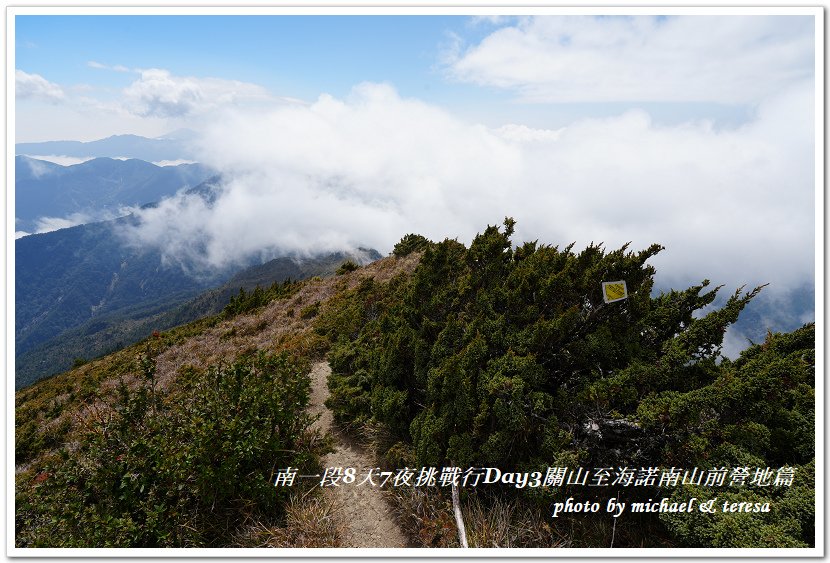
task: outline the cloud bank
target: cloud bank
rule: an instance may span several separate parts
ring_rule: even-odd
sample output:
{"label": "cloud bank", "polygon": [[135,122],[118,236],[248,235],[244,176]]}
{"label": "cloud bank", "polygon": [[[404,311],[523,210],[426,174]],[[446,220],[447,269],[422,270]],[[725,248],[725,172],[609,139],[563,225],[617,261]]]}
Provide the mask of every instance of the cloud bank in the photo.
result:
{"label": "cloud bank", "polygon": [[280,106],[264,112],[224,110],[202,130],[201,159],[223,171],[223,181],[212,198],[181,194],[140,212],[143,225],[129,235],[136,243],[160,246],[168,259],[205,268],[224,265],[262,251],[308,253],[371,246],[385,253],[407,232],[416,232],[436,240],[457,237],[465,243],[487,226],[512,215],[518,222],[515,241],[532,240],[553,244],[604,242],[611,249],[631,240],[635,249],[657,241],[668,248],[653,260],[663,285],[680,285],[706,278],[731,286],[772,282],[771,289],[791,287],[813,277],[814,245],[814,118],[812,86],[803,83],[780,92],[759,105],[755,119],[739,128],[724,131],[703,120],[670,127],[655,125],[644,111],[630,111],[609,119],[582,119],[553,132],[516,124],[493,130],[461,120],[440,108],[402,97],[388,84],[362,84],[344,100],[325,95],[309,106]]}
{"label": "cloud bank", "polygon": [[[299,100],[275,96],[262,86],[247,82],[210,77],[178,76],[162,68],[130,69],[121,65],[108,66],[96,61],[87,61],[86,65],[90,68],[128,73],[136,77],[118,92],[116,97],[103,96],[88,84],[64,86],[51,82],[42,76],[16,69],[16,96],[19,101],[28,101],[30,105],[21,104],[17,109],[18,119],[25,122],[36,122],[51,130],[50,122],[57,121],[64,124],[77,120],[81,123],[70,124],[71,138],[77,139],[78,131],[96,127],[94,122],[101,121],[109,128],[116,122],[127,128],[125,133],[142,133],[144,129],[159,126],[166,130],[175,125],[181,127],[191,120],[199,121],[226,107],[258,108],[276,104],[301,104]],[[38,116],[33,121],[30,112]]]}
{"label": "cloud bank", "polygon": [[53,217],[45,216],[37,218],[35,229],[36,234],[46,233],[92,222],[96,219],[90,214],[80,212],[76,212],[64,217]]}
{"label": "cloud bank", "polygon": [[[85,157],[79,157],[63,155],[25,155],[27,156],[35,161],[45,161],[64,166],[70,166],[78,164],[94,159],[95,157],[91,156]],[[38,177],[43,173],[43,169],[38,169],[36,163],[30,161],[29,164],[30,168],[35,176]]]}
{"label": "cloud bank", "polygon": [[30,74],[17,68],[15,71],[15,96],[19,99],[38,99],[54,103],[59,102],[64,100],[66,96],[63,90],[60,86],[49,81],[37,74]]}
{"label": "cloud bank", "polygon": [[144,117],[180,117],[212,111],[221,106],[243,103],[266,102],[272,99],[266,89],[258,85],[244,82],[212,78],[185,77],[177,76],[164,69],[152,68],[139,70],[139,77],[124,90],[124,106],[129,112]]}
{"label": "cloud bank", "polygon": [[456,80],[515,91],[523,102],[606,102],[636,101],[713,102],[731,104],[760,102],[796,81],[812,79],[814,67],[814,23],[812,17],[792,16],[755,16],[733,17],[711,16],[677,17],[636,16],[556,16],[519,18],[516,23],[498,29],[476,44],[464,47],[456,44],[446,58],[448,75]]}

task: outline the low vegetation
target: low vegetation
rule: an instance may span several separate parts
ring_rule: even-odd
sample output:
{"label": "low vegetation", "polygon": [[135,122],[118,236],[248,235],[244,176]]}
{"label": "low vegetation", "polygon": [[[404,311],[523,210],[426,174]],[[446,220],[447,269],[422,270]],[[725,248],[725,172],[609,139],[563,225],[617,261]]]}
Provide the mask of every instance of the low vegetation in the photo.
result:
{"label": "low vegetation", "polygon": [[336,275],[343,275],[355,271],[360,267],[352,260],[348,260],[340,265],[336,271]]}
{"label": "low vegetation", "polygon": [[277,523],[285,516],[284,503],[285,488],[273,487],[276,469],[291,467],[314,468],[316,452],[308,431],[311,420],[305,412],[309,394],[308,363],[283,354],[278,356],[259,353],[202,371],[190,370],[183,374],[175,391],[163,394],[156,389],[154,352],[150,349],[139,358],[141,381],[119,383],[114,404],[91,404],[86,411],[85,427],[73,447],[64,449],[17,490],[17,545],[23,547],[167,547],[222,546],[231,542],[238,523],[251,518]]}
{"label": "low vegetation", "polygon": [[[545,471],[548,467],[692,469],[793,468],[792,485],[774,486],[749,480],[744,486],[686,484],[588,487],[566,485],[519,489],[498,485],[462,490],[461,500],[472,547],[802,547],[815,545],[815,335],[812,323],[788,334],[771,334],[732,361],[720,355],[724,332],[761,288],[734,291],[720,308],[711,307],[719,291],[705,280],[686,289],[654,294],[652,258],[662,250],[658,244],[637,252],[591,245],[580,252],[531,242],[515,247],[511,240],[514,224],[508,218],[502,228],[489,227],[467,247],[455,240],[434,243],[418,235],[406,235],[389,257],[366,268],[342,267],[333,278],[281,283],[236,294],[220,314],[159,333],[104,358],[78,362],[72,371],[43,380],[16,393],[16,545],[29,547],[339,546],[340,532],[327,499],[304,489],[273,487],[276,470],[291,466],[314,472],[326,444],[308,428],[309,361],[326,357],[331,365],[329,406],[342,426],[371,436],[381,466],[388,468],[432,466],[497,467],[504,471]],[[591,501],[616,497],[633,503],[666,497],[672,501],[718,496],[721,502],[770,504],[771,512],[625,514],[615,521],[606,514],[551,516],[551,506],[570,497]],[[397,489],[393,501],[414,546],[451,547],[459,545],[446,487]],[[601,283],[625,279],[629,297],[609,304],[602,299]]]}
{"label": "low vegetation", "polygon": [[320,455],[330,446],[316,431],[310,431],[307,412],[309,360],[321,360],[329,347],[325,339],[312,330],[313,315],[292,313],[313,310],[315,316],[332,296],[359,284],[361,274],[382,280],[414,265],[410,260],[388,260],[336,278],[274,284],[270,289],[239,292],[226,311],[165,331],[155,331],[140,342],[23,388],[15,395],[16,539],[17,547],[176,547],[199,546],[228,547],[338,547],[341,542],[331,503],[299,482],[290,488],[274,488],[274,472],[287,466],[317,473]]}
{"label": "low vegetation", "polygon": [[240,287],[237,295],[231,297],[228,303],[221,312],[226,319],[243,313],[247,313],[262,307],[271,302],[278,299],[282,299],[292,296],[299,288],[300,284],[289,279],[282,282],[274,282],[269,288],[264,288],[257,286],[251,291],[246,292],[244,288]]}
{"label": "low vegetation", "polygon": [[[676,484],[670,487],[551,487],[503,491],[503,499],[518,497],[542,510],[570,496],[646,500],[653,497],[722,496],[721,500],[743,498],[775,506],[774,513],[654,514],[649,525],[660,529],[649,545],[671,544],[700,547],[790,547],[814,545],[814,329],[810,324],[788,335],[770,334],[764,343],[749,348],[734,363],[720,356],[724,332],[761,288],[735,291],[720,309],[710,308],[720,288],[710,289],[708,280],[687,289],[652,296],[654,269],[646,262],[662,250],[658,244],[636,253],[624,248],[608,252],[594,244],[580,252],[532,243],[512,247],[513,221],[507,219],[503,230],[490,226],[467,247],[452,239],[433,244],[410,235],[395,248],[401,255],[423,248],[421,262],[412,276],[381,285],[367,281],[323,314],[317,329],[332,341],[329,405],[342,423],[382,423],[398,441],[397,449],[411,449],[415,466],[499,467],[504,471],[543,471],[548,467],[734,469],[796,467],[794,485],[777,487],[747,481],[744,487],[693,491]],[[626,280],[629,298],[605,304],[601,294],[602,281]]]}

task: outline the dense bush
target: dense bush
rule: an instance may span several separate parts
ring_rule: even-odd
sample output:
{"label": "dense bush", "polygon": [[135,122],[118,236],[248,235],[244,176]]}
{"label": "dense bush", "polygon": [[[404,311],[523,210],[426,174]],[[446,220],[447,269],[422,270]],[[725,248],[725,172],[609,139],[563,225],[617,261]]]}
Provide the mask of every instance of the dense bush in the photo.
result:
{"label": "dense bush", "polygon": [[407,234],[393,247],[393,256],[402,257],[417,251],[424,251],[433,244],[430,241],[421,235],[415,234]]}
{"label": "dense bush", "polygon": [[[640,403],[638,414],[645,428],[653,433],[660,432],[662,449],[659,456],[667,464],[708,467],[772,467],[794,467],[795,475],[791,486],[748,485],[740,488],[722,487],[702,492],[710,497],[718,496],[719,501],[770,503],[770,513],[660,515],[668,527],[687,544],[709,547],[802,547],[815,544],[815,389],[815,337],[813,325],[808,325],[789,334],[769,334],[765,342],[747,349],[735,362],[723,361],[710,383],[684,393],[668,392],[651,395]],[[702,497],[699,487],[681,486],[674,491],[675,498]]]}
{"label": "dense bush", "polygon": [[137,387],[121,383],[116,403],[110,408],[99,407],[86,433],[78,437],[78,451],[68,448],[35,477],[18,483],[16,515],[16,542],[19,547],[163,547],[216,546],[225,544],[245,515],[263,514],[272,519],[282,513],[282,489],[273,486],[274,471],[290,466],[312,468],[315,458],[303,436],[311,420],[305,411],[309,395],[308,364],[285,356],[270,356],[259,353],[203,372],[189,371],[175,396],[164,396],[155,389],[155,363],[149,354],[140,358],[143,379]]}
{"label": "dense bush", "polygon": [[269,288],[263,288],[257,285],[252,291],[246,292],[241,286],[238,294],[231,297],[228,303],[223,310],[223,315],[228,318],[257,309],[275,300],[289,297],[299,289],[300,284],[289,279],[282,282],[274,282]]}
{"label": "dense bush", "polygon": [[[332,368],[330,405],[339,419],[381,421],[414,450],[417,465],[498,466],[504,470],[567,465],[589,467],[713,467],[717,464],[769,466],[809,464],[814,455],[813,325],[789,335],[774,335],[733,362],[721,358],[722,335],[760,288],[735,291],[718,310],[710,308],[720,288],[710,289],[708,280],[687,289],[652,296],[654,269],[646,262],[663,249],[658,244],[636,253],[624,247],[608,252],[593,243],[580,253],[530,242],[514,248],[510,239],[515,223],[507,219],[503,231],[490,226],[467,247],[453,239],[424,246],[424,254],[411,279],[384,287],[363,287],[325,314],[319,325],[334,343],[330,356]],[[812,512],[793,509],[791,525],[782,527],[781,545],[809,545]],[[663,518],[678,539],[690,545],[720,545],[711,533],[691,521],[680,528],[675,514]],[[601,291],[602,281],[626,280],[629,298],[605,304]],[[733,532],[729,541],[746,546],[769,546],[753,535]],[[627,494],[647,496],[660,493],[641,486]],[[400,246],[407,247],[415,240],[411,234]]]}
{"label": "dense bush", "polygon": [[347,260],[338,267],[336,271],[336,275],[343,275],[355,271],[360,267],[356,263],[351,260]]}

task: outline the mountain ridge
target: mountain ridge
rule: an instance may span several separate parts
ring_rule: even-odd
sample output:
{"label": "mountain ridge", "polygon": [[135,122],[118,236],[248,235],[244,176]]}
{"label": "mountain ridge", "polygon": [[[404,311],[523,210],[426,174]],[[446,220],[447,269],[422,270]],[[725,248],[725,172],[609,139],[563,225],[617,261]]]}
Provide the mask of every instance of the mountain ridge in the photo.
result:
{"label": "mountain ridge", "polygon": [[66,166],[19,155],[15,158],[15,231],[32,232],[37,230],[44,218],[64,218],[76,215],[88,218],[87,222],[110,215],[118,215],[123,209],[142,205],[173,195],[179,190],[194,188],[217,173],[202,164],[183,164],[163,167],[140,159],[119,160],[107,157],[96,158],[82,163]]}
{"label": "mountain ridge", "polygon": [[[183,545],[177,536],[153,535],[160,528],[143,526],[147,515],[164,514],[162,531],[179,529],[182,483],[209,483],[195,498],[213,495],[215,481],[198,479],[250,452],[244,437],[230,431],[239,426],[259,437],[260,419],[275,409],[250,409],[246,405],[269,389],[290,391],[308,383],[310,366],[329,361],[327,407],[340,427],[372,436],[380,467],[441,467],[454,458],[453,467],[540,468],[584,466],[596,478],[604,467],[619,475],[631,467],[728,467],[734,463],[792,471],[793,487],[709,487],[610,484],[603,490],[639,502],[653,496],[718,494],[731,503],[750,498],[781,508],[782,513],[741,514],[745,524],[728,536],[734,515],[652,514],[617,522],[617,547],[810,547],[814,500],[814,327],[809,324],[789,334],[772,335],[733,361],[716,362],[724,329],[759,290],[735,293],[724,307],[694,318],[693,312],[709,305],[717,291],[704,284],[651,297],[653,269],[643,263],[660,248],[656,244],[641,253],[604,252],[593,246],[578,254],[530,243],[513,250],[495,228],[488,228],[468,250],[455,240],[396,248],[392,255],[358,269],[342,268],[336,277],[308,279],[264,302],[147,335],[142,341],[19,391],[16,395],[16,492],[22,500],[16,516],[22,545],[96,545],[102,541],[119,541],[123,545]],[[550,507],[561,500],[559,487],[534,485],[527,489],[490,487],[485,493],[469,487],[462,501],[471,546],[597,547],[615,535],[601,514],[563,514],[551,523]],[[396,513],[415,547],[458,547],[447,487],[402,487],[395,490]],[[252,547],[288,534],[285,520],[256,521],[255,531],[245,509],[228,512],[220,527],[197,526],[199,545]],[[111,494],[112,483],[135,474],[146,481],[152,492],[139,491],[125,501],[130,519],[101,519],[101,527],[74,527],[73,507],[94,505],[96,512],[82,512],[83,521],[93,521],[123,499]],[[286,461],[266,454],[252,473],[274,493],[273,472],[288,465],[313,475],[326,457]],[[628,298],[612,306],[603,303],[599,281],[608,270],[631,282]],[[301,380],[294,386],[274,384],[270,377],[288,358],[297,358]],[[290,420],[313,420],[291,409],[307,407],[307,397],[292,395],[279,409]],[[222,417],[202,415],[201,406],[220,390],[228,426]],[[157,407],[111,440],[146,399],[158,400]],[[522,528],[497,542],[481,532],[494,525]],[[195,440],[175,442],[180,428],[196,420]],[[114,535],[135,525],[147,540]],[[288,452],[319,443],[306,434]],[[306,530],[330,516],[313,511]],[[594,501],[593,486],[573,492]],[[75,448],[79,440],[95,440],[95,448]],[[230,486],[251,481],[229,473]],[[303,488],[299,494],[316,507],[317,499]],[[236,424],[239,413],[252,415],[250,423]],[[78,480],[90,474],[101,486]]]}
{"label": "mountain ridge", "polygon": [[189,145],[193,135],[177,135],[173,134],[159,138],[149,138],[132,134],[114,135],[101,139],[90,141],[79,141],[69,140],[34,142],[19,143],[15,144],[15,154],[24,154],[66,156],[82,158],[93,157],[126,157],[140,159],[150,162],[168,160],[195,160],[195,154]]}
{"label": "mountain ridge", "polygon": [[22,388],[33,383],[38,379],[70,368],[74,362],[85,361],[130,345],[157,330],[167,330],[207,316],[218,314],[241,289],[249,292],[258,287],[266,287],[273,283],[291,280],[297,281],[316,276],[332,276],[341,264],[350,260],[361,265],[380,259],[381,255],[373,250],[361,249],[354,253],[338,252],[305,258],[280,257],[236,271],[231,277],[216,287],[206,288],[195,294],[189,290],[180,290],[151,301],[145,301],[93,316],[81,323],[25,349],[16,358],[16,388]]}

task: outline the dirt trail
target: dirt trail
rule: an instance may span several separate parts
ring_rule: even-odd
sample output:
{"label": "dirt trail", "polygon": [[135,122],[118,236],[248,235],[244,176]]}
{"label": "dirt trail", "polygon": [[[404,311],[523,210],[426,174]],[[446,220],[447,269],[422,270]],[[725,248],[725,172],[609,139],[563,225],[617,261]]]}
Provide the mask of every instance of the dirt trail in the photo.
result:
{"label": "dirt trail", "polygon": [[[387,504],[380,489],[366,485],[357,487],[356,483],[334,487],[326,487],[325,492],[333,496],[337,507],[337,513],[342,523],[344,547],[407,547],[407,539],[397,524],[392,511]],[[342,433],[333,422],[332,412],[323,404],[329,394],[327,383],[330,367],[326,362],[314,364],[311,374],[312,385],[310,403],[310,412],[321,415],[314,425],[323,433],[329,432],[335,439],[335,451],[325,456],[322,461],[324,467],[356,468],[359,476],[366,468],[375,467],[372,456],[359,445]]]}

